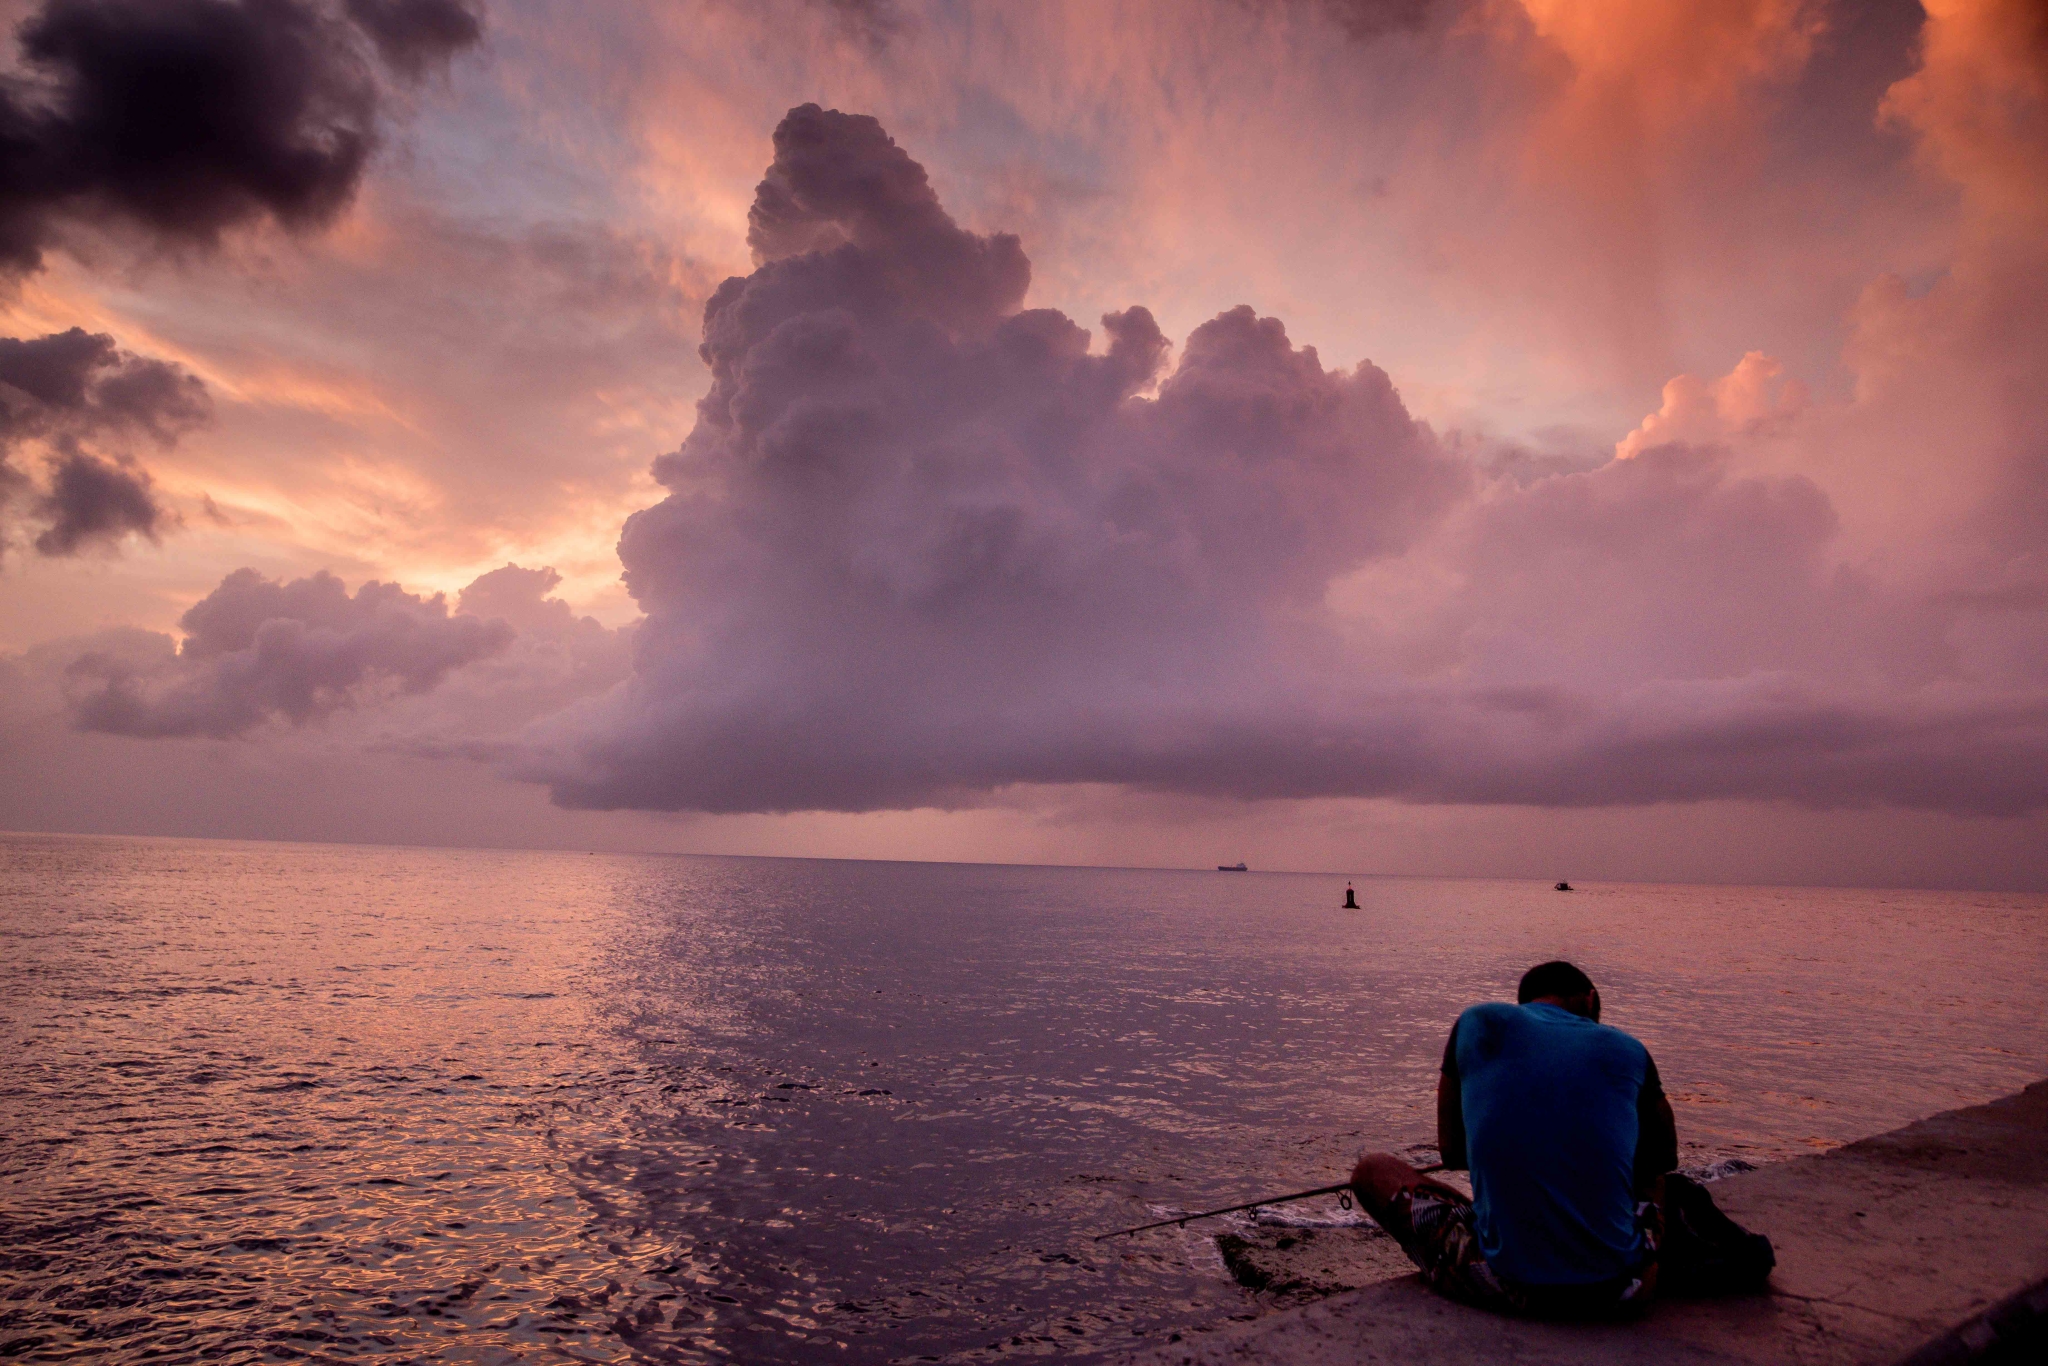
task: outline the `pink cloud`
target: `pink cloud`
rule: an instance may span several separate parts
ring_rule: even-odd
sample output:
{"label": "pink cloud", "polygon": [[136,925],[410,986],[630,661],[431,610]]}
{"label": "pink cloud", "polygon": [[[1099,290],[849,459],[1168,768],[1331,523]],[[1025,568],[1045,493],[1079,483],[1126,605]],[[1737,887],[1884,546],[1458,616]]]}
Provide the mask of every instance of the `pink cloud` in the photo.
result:
{"label": "pink cloud", "polygon": [[1757,350],[1745,354],[1730,373],[1708,383],[1690,374],[1675,377],[1664,385],[1661,406],[1618,443],[1614,451],[1618,459],[1631,459],[1650,447],[1668,444],[1714,445],[1757,432],[1795,417],[1807,404],[1806,386],[1785,376],[1783,364]]}
{"label": "pink cloud", "polygon": [[238,736],[276,717],[300,725],[352,704],[366,691],[383,682],[406,694],[435,689],[451,671],[505,649],[514,634],[506,622],[450,615],[440,594],[428,599],[405,592],[395,584],[365,583],[351,596],[340,580],[325,574],[281,584],[244,569],[231,575],[181,619],[187,635],[174,655],[158,655],[143,662],[104,652],[87,652],[69,666],[74,717],[81,729],[141,737]]}

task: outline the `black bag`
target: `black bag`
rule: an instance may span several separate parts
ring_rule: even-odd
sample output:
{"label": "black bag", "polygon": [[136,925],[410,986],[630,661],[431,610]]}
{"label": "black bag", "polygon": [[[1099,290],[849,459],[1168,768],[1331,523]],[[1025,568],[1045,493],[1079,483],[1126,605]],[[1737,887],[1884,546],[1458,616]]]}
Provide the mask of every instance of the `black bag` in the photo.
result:
{"label": "black bag", "polygon": [[1745,1230],[1716,1206],[1705,1186],[1675,1172],[1664,1177],[1664,1240],[1659,1251],[1659,1291],[1684,1295],[1716,1295],[1759,1291],[1775,1264],[1775,1254],[1768,1237]]}

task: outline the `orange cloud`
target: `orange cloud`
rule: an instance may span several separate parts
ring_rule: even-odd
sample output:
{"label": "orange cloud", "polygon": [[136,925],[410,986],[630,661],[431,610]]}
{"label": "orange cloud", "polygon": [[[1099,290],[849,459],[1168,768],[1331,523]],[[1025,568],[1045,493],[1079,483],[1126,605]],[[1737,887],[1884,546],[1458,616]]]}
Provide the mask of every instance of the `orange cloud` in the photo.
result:
{"label": "orange cloud", "polygon": [[1807,60],[1823,24],[1812,0],[1729,0],[1703,5],[1694,0],[1520,0],[1520,9],[1535,32],[1571,65],[1563,109],[1565,121],[1577,135],[1603,141],[1617,137],[1657,137],[1741,114],[1757,85],[1793,76]]}
{"label": "orange cloud", "polygon": [[1784,378],[1782,363],[1760,351],[1749,351],[1728,374],[1709,383],[1692,374],[1682,374],[1667,382],[1662,391],[1662,405],[1615,446],[1617,459],[1630,459],[1649,449],[1666,444],[1715,445],[1795,416],[1805,405],[1808,391],[1798,380]]}
{"label": "orange cloud", "polygon": [[1922,35],[1922,68],[1889,89],[1881,116],[1918,133],[1922,158],[1961,187],[1980,227],[1994,231],[2038,225],[2048,213],[2048,9],[2035,0],[1925,0],[1928,19]]}
{"label": "orange cloud", "polygon": [[1726,207],[1757,200],[1757,171],[1766,159],[1778,97],[1806,67],[1824,28],[1818,0],[1494,0],[1478,19],[1498,73],[1493,85],[1521,93],[1487,133],[1490,154],[1515,181],[1516,214],[1483,244],[1496,291],[1531,290],[1551,318],[1574,320],[1579,334],[1605,349],[1601,369],[1633,384],[1679,369],[1689,320],[1674,311],[1673,278],[1705,255],[1748,250]]}
{"label": "orange cloud", "polygon": [[1921,162],[1961,191],[1961,242],[1945,274],[1921,291],[1895,275],[1874,280],[1857,305],[1847,355],[1870,428],[1857,464],[1891,476],[1867,481],[1889,493],[1897,509],[1893,539],[1989,556],[1977,586],[2014,574],[2024,593],[2041,591],[2040,547],[2048,541],[2048,425],[2038,400],[2048,376],[2048,340],[2039,321],[2048,307],[2048,12],[2035,0],[1928,0],[1919,70],[1889,88],[1880,117],[1914,134]]}

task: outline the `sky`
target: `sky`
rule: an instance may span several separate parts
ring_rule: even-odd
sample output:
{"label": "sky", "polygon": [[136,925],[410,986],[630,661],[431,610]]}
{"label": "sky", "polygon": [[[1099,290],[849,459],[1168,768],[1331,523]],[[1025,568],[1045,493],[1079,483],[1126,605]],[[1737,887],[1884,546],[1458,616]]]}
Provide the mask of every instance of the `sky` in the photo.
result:
{"label": "sky", "polygon": [[305,840],[1314,870],[1385,874],[2048,889],[2048,9],[2025,0],[1143,0],[1028,4],[879,0],[0,0],[0,747],[0,828]]}

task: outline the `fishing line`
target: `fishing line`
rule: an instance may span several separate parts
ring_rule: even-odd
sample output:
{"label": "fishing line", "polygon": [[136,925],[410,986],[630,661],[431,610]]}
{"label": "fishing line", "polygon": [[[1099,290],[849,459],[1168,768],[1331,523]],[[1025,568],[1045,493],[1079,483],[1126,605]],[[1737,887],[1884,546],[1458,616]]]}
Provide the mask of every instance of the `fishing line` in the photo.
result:
{"label": "fishing line", "polygon": [[[1261,1199],[1241,1204],[1184,1215],[1093,1236],[1093,1242],[1167,1226],[1181,1226],[1190,1221],[1331,1194],[1339,1194],[1340,1208],[1349,1209],[1353,1206],[1350,1183],[1346,1182]],[[1444,1170],[1443,1164],[1439,1163],[1416,1170],[1427,1173]]]}

